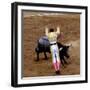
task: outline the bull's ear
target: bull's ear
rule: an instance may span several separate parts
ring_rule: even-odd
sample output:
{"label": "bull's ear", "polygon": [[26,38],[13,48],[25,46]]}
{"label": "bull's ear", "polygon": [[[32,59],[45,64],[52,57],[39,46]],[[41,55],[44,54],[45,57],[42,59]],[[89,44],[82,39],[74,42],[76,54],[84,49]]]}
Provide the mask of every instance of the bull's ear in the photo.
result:
{"label": "bull's ear", "polygon": [[60,51],[64,48],[59,48],[59,52]]}

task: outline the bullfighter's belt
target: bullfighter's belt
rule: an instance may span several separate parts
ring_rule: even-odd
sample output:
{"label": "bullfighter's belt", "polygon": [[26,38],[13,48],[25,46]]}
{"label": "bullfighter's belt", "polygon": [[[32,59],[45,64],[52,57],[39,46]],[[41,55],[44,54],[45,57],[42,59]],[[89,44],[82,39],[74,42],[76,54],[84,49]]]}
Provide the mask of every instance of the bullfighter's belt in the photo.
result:
{"label": "bullfighter's belt", "polygon": [[50,45],[50,46],[55,45],[58,43],[53,43],[51,44]]}

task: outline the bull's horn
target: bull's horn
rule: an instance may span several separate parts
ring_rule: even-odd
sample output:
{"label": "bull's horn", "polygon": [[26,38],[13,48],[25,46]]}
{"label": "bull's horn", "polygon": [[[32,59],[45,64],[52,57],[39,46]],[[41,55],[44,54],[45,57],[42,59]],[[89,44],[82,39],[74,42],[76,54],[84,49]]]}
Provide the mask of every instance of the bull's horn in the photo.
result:
{"label": "bull's horn", "polygon": [[72,44],[69,45],[72,46]]}
{"label": "bull's horn", "polygon": [[72,44],[66,44],[66,46],[72,46]]}
{"label": "bull's horn", "polygon": [[59,52],[60,51],[64,48],[59,48]]}

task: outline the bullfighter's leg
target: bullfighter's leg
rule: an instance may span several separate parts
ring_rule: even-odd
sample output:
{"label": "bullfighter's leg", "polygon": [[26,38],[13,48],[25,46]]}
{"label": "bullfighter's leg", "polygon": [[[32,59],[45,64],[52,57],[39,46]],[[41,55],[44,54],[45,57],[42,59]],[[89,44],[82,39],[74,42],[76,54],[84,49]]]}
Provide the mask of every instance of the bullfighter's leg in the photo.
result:
{"label": "bullfighter's leg", "polygon": [[56,54],[57,66],[58,70],[60,70],[61,64],[59,54],[58,48]]}
{"label": "bullfighter's leg", "polygon": [[60,60],[59,56],[58,49],[57,45],[53,45],[55,46],[51,46],[51,50],[52,54],[53,65],[55,69],[56,74],[60,74]]}
{"label": "bullfighter's leg", "polygon": [[51,48],[51,49],[52,61],[55,71],[58,71],[57,67],[57,63],[55,57],[52,47]]}

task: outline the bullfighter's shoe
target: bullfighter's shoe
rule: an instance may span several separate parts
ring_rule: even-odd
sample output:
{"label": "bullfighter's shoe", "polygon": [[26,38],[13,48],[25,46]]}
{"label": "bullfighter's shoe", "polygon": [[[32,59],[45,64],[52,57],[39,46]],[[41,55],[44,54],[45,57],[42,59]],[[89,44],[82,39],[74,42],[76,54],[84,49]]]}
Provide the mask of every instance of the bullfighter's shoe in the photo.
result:
{"label": "bullfighter's shoe", "polygon": [[60,70],[56,71],[56,75],[60,75],[60,71],[58,71]]}

